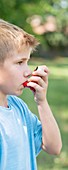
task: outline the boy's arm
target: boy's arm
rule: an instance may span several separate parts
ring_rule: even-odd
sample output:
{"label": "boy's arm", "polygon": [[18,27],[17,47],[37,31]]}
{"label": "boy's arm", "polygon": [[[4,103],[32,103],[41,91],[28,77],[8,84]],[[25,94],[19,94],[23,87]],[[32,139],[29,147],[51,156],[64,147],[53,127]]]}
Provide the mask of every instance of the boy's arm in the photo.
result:
{"label": "boy's arm", "polygon": [[62,144],[60,132],[58,125],[48,104],[46,97],[47,90],[48,84],[48,75],[49,71],[47,67],[45,66],[39,66],[39,69],[35,71],[34,71],[32,76],[29,80],[28,86],[30,86],[34,88],[35,90],[34,96],[35,98],[36,103],[37,101],[38,110],[42,126],[42,146],[43,150],[44,150],[49,153],[52,154],[59,154],[61,150]]}
{"label": "boy's arm", "polygon": [[61,150],[62,144],[60,133],[57,123],[54,117],[48,104],[47,100],[44,101],[44,102],[39,105],[38,104],[38,109],[40,118],[42,125],[42,149],[49,153],[50,154],[59,154]]}

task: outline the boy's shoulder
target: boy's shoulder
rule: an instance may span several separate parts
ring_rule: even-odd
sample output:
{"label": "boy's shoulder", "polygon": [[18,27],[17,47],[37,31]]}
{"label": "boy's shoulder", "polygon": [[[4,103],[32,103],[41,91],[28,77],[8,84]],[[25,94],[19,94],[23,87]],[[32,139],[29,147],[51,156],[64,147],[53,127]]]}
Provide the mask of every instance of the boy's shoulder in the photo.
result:
{"label": "boy's shoulder", "polygon": [[[36,118],[35,118],[36,116],[30,111],[30,109],[28,108],[27,104],[20,98],[18,97],[13,95],[10,95],[8,96],[8,104],[11,105],[12,108],[17,114],[20,114],[21,116],[24,117],[25,120],[25,119],[29,127],[29,124],[31,124],[30,122],[34,122]],[[33,124],[33,123],[32,124]]]}
{"label": "boy's shoulder", "polygon": [[7,97],[8,101],[15,101],[13,100],[19,101],[21,100],[24,101],[18,97],[14,95],[8,95]]}
{"label": "boy's shoulder", "polygon": [[18,106],[23,107],[27,107],[26,103],[20,98],[14,95],[8,95],[8,97],[7,97],[9,105],[13,105],[14,107],[16,106],[20,107]]}
{"label": "boy's shoulder", "polygon": [[28,106],[22,99],[18,97],[13,95],[9,95],[8,98],[8,102],[10,106],[11,104],[15,111],[16,109],[17,113],[19,111],[22,115],[23,113],[26,118],[28,122],[29,118],[30,120],[35,121],[37,118],[37,116],[33,113],[32,112],[28,107]]}

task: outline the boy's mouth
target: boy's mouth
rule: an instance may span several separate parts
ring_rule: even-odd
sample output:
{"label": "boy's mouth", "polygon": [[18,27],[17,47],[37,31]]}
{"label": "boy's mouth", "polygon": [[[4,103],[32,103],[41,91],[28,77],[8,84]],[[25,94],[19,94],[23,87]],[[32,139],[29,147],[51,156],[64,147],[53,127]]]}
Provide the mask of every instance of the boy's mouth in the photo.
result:
{"label": "boy's mouth", "polygon": [[[29,86],[27,86],[27,84],[29,81],[28,80],[26,81],[22,84],[24,87],[25,89],[25,87],[30,88],[34,93],[35,91],[35,89],[33,87]],[[36,71],[38,68],[38,66],[37,66],[34,71]]]}
{"label": "boy's mouth", "polygon": [[35,89],[33,87],[29,86],[27,86],[27,84],[29,81],[28,80],[26,81],[22,84],[24,87],[25,88],[26,87],[31,89],[29,90],[33,90],[31,91],[35,92]]}

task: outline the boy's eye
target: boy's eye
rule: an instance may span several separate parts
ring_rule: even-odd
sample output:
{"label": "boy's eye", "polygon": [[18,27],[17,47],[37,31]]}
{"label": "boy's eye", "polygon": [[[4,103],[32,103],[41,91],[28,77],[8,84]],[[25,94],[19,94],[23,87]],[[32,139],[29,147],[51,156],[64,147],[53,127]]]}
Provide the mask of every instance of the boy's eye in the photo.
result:
{"label": "boy's eye", "polygon": [[23,62],[24,61],[19,61],[18,63],[20,66]]}
{"label": "boy's eye", "polygon": [[24,59],[16,62],[18,63],[16,64],[20,65],[28,62],[28,60],[26,59]]}

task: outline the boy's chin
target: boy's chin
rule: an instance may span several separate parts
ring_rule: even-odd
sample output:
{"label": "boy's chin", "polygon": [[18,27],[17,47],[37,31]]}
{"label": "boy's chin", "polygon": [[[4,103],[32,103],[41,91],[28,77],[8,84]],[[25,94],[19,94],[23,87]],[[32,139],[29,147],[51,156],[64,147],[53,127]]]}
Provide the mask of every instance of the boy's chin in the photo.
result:
{"label": "boy's chin", "polygon": [[21,90],[17,91],[16,96],[19,96],[23,93],[23,89],[19,89]]}
{"label": "boy's chin", "polygon": [[12,92],[9,92],[8,95],[12,95],[19,96],[23,93],[23,88],[20,88]]}
{"label": "boy's chin", "polygon": [[10,95],[20,96],[23,92],[23,89],[21,89],[11,94]]}

